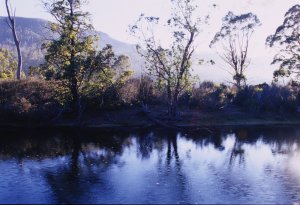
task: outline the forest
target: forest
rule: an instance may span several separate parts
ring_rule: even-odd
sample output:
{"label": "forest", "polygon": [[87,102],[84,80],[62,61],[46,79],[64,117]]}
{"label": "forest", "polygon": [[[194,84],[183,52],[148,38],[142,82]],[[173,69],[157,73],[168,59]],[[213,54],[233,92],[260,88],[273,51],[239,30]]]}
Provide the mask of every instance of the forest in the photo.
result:
{"label": "forest", "polygon": [[[14,41],[15,49],[0,48],[0,118],[1,124],[53,123],[57,125],[68,123],[73,125],[110,124],[117,124],[125,126],[132,124],[145,126],[151,122],[155,124],[172,127],[179,124],[194,126],[218,123],[246,123],[250,121],[261,123],[282,122],[299,122],[300,102],[300,5],[295,5],[286,12],[283,24],[279,22],[276,31],[271,31],[265,42],[267,47],[280,49],[271,63],[279,67],[274,71],[272,83],[248,84],[246,70],[251,68],[251,57],[249,51],[253,33],[262,23],[257,15],[251,12],[237,15],[230,11],[222,20],[222,26],[211,41],[210,46],[226,65],[232,82],[218,84],[210,81],[200,81],[201,77],[193,75],[193,57],[197,48],[195,43],[203,26],[211,24],[209,15],[202,17],[196,11],[197,6],[193,0],[171,0],[172,12],[167,22],[161,22],[159,17],[141,14],[133,24],[129,26],[129,33],[139,42],[136,48],[143,60],[143,73],[137,76],[132,69],[130,58],[125,55],[115,54],[113,46],[107,45],[99,49],[95,44],[99,39],[89,19],[89,13],[83,10],[84,0],[58,0],[44,1],[43,6],[57,22],[49,22],[49,29],[53,35],[48,37],[40,47],[44,60],[40,65],[24,67],[18,34],[16,17],[10,2],[6,0],[7,24],[11,32],[11,37]],[[161,25],[171,33],[167,45],[159,40],[155,30]],[[211,59],[197,62],[215,64]],[[285,83],[281,83],[280,79],[285,79]]]}

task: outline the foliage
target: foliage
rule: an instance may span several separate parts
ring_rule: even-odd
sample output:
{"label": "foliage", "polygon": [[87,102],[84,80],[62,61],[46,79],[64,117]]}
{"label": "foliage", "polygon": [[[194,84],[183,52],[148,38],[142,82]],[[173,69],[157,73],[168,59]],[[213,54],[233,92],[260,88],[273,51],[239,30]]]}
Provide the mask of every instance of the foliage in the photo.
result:
{"label": "foliage", "polygon": [[223,84],[218,85],[213,83],[213,82],[208,81],[204,81],[197,87],[193,88],[193,89],[190,94],[189,105],[191,107],[197,108],[205,110],[218,110],[222,107],[232,102],[232,100],[234,96],[234,91],[229,87]]}
{"label": "foliage", "polygon": [[67,101],[65,100],[69,94],[66,88],[61,82],[57,81],[48,81],[36,80],[30,79],[32,80],[23,80],[19,81],[13,80],[8,80],[0,81],[0,112],[1,120],[6,120],[27,119],[34,120],[48,120],[54,117],[58,114]]}
{"label": "foliage", "polygon": [[82,4],[86,2],[82,0],[52,0],[51,3],[45,2],[45,6],[56,19],[59,22],[51,25],[52,32],[57,33],[60,37],[44,44],[46,64],[42,65],[39,73],[47,79],[55,79],[64,80],[69,88],[72,95],[73,109],[82,112],[82,100],[87,106],[98,107],[109,105],[113,107],[120,104],[120,95],[119,91],[132,73],[130,70],[130,62],[128,57],[123,55],[117,56],[114,53],[111,45],[107,45],[98,52],[94,46],[97,39],[94,35],[90,35],[94,32],[92,25],[88,21],[88,13],[81,11]]}
{"label": "foliage", "polygon": [[43,67],[47,70],[46,75],[48,78],[52,77],[61,80],[66,80],[69,88],[72,94],[72,100],[76,109],[79,102],[79,88],[84,81],[86,77],[91,74],[87,71],[86,62],[87,56],[100,57],[95,52],[94,43],[96,39],[94,35],[89,34],[93,32],[93,28],[88,19],[88,13],[81,10],[82,5],[86,2],[83,0],[53,0],[44,2],[45,7],[54,18],[56,19],[57,23],[51,23],[51,31],[59,37],[43,44],[43,48],[46,52],[45,57],[46,63]]}
{"label": "foliage", "polygon": [[299,38],[300,36],[300,5],[295,5],[286,12],[285,17],[283,24],[276,29],[275,34],[271,35],[267,38],[266,43],[268,46],[273,47],[277,45],[281,46],[279,52],[275,55],[273,59],[272,64],[280,64],[279,69],[274,72],[274,79],[277,81],[279,77],[290,77],[290,76],[298,78],[300,77],[300,50],[299,52],[300,44]]}
{"label": "foliage", "polygon": [[256,27],[260,25],[260,21],[256,15],[252,13],[243,14],[239,15],[235,15],[231,12],[227,12],[229,13],[223,18],[223,23],[220,31],[215,34],[214,39],[210,42],[210,47],[215,46],[213,45],[218,44],[221,49],[222,54],[218,54],[227,65],[231,68],[229,72],[232,76],[236,86],[240,88],[246,84],[246,80],[245,71],[250,64],[250,60],[248,56],[248,52],[249,44],[251,37]]}
{"label": "foliage", "polygon": [[[131,65],[130,61],[128,57],[123,55],[115,56],[113,51],[111,45],[108,45],[99,51],[95,51],[91,52],[89,56],[87,56],[84,63],[85,72],[82,73],[82,80],[78,91],[80,95],[80,100],[83,107],[89,109],[97,109],[114,108],[119,106],[125,103],[124,100],[127,101],[122,96],[122,91],[127,84],[129,77],[134,73],[131,70]],[[31,67],[29,70],[30,76],[34,78],[40,78],[48,80],[55,79],[53,70],[41,67]]]}
{"label": "foliage", "polygon": [[[236,86],[230,86],[206,81],[194,87],[194,79],[191,74],[195,40],[200,32],[200,25],[207,22],[207,17],[203,19],[194,17],[197,7],[192,0],[171,0],[173,6],[171,16],[164,25],[171,33],[169,43],[159,41],[155,28],[159,28],[161,21],[159,17],[141,15],[136,24],[131,27],[130,32],[139,39],[138,52],[145,58],[148,75],[143,75],[138,78],[131,78],[132,74],[130,59],[124,55],[116,55],[111,45],[107,45],[99,50],[94,46],[97,39],[92,26],[89,22],[88,13],[82,11],[82,5],[87,1],[83,0],[52,0],[44,1],[44,5],[57,22],[51,24],[51,30],[54,34],[53,39],[48,41],[43,44],[46,62],[38,67],[30,67],[29,72],[31,79],[18,81],[10,80],[0,80],[0,115],[1,119],[49,120],[65,109],[81,111],[86,108],[91,111],[113,109],[125,106],[154,104],[167,105],[169,117],[176,117],[179,106],[186,106],[203,110],[219,110],[225,106],[233,104],[247,111],[256,112],[295,112],[300,103],[299,81],[291,81],[287,86],[262,84],[251,86],[246,86],[246,80],[245,71],[249,65],[248,49],[251,37],[260,22],[255,14],[249,13],[237,16],[230,12],[224,17],[222,27],[211,42],[211,47],[219,44],[216,48],[221,50],[221,58],[228,64]],[[275,34],[268,37],[267,44],[272,47],[278,43],[282,48],[272,63],[281,63],[280,68],[274,72],[274,78],[294,75],[298,78],[300,69],[299,37],[300,5],[295,5],[286,13],[284,24],[277,29]],[[14,57],[8,50],[0,49],[0,79],[14,79],[17,68],[17,63]]]}
{"label": "foliage", "polygon": [[168,19],[165,25],[172,33],[171,44],[166,48],[162,45],[154,31],[156,27],[160,26],[159,17],[141,15],[136,24],[130,27],[131,34],[139,39],[140,43],[137,47],[139,52],[145,59],[147,63],[147,67],[150,75],[154,77],[160,86],[166,90],[168,101],[168,111],[170,116],[175,116],[177,113],[178,98],[187,87],[191,86],[191,59],[194,52],[194,42],[200,31],[201,18],[194,18],[197,6],[194,5],[192,0],[172,0],[172,13],[170,19]]}
{"label": "foliage", "polygon": [[88,107],[100,108],[115,107],[123,104],[123,99],[120,92],[127,83],[130,77],[133,73],[130,69],[131,64],[128,57],[123,55],[115,56],[110,45],[109,45],[98,52],[96,56],[89,56],[86,62],[90,70],[93,72],[86,76],[86,83],[82,87],[82,96],[84,96],[89,103]]}
{"label": "foliage", "polygon": [[17,68],[17,63],[15,59],[15,58],[11,52],[5,49],[0,48],[0,79],[13,79],[15,75]]}
{"label": "foliage", "polygon": [[263,111],[278,112],[295,112],[297,108],[298,103],[297,97],[299,94],[299,87],[294,87],[290,85],[286,86],[281,86],[273,84],[271,86],[267,84],[262,84],[254,86],[247,86],[243,89],[238,92],[236,98],[234,99],[234,103],[244,109],[250,111],[254,111],[259,112]]}
{"label": "foliage", "polygon": [[103,81],[99,80],[94,82],[87,83],[83,90],[83,96],[87,104],[87,109],[110,109],[118,107],[125,104],[130,104],[134,100],[130,97],[130,86],[128,86],[129,78],[133,72],[129,71],[124,71],[120,76],[116,75],[114,71],[107,69],[101,74],[104,74],[98,78],[105,80]]}
{"label": "foliage", "polygon": [[148,76],[141,76],[141,77],[139,81],[138,91],[138,95],[137,97],[138,101],[142,103],[143,104],[148,104],[153,103],[155,97],[154,94],[154,89],[153,80]]}

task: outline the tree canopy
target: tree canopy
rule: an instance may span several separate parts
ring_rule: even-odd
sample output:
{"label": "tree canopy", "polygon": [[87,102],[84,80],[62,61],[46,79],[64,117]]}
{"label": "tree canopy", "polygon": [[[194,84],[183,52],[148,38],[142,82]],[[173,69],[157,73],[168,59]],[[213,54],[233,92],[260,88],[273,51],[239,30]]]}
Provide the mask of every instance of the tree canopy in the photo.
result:
{"label": "tree canopy", "polygon": [[128,57],[122,55],[116,56],[111,45],[107,45],[98,51],[96,45],[98,38],[94,29],[89,20],[89,13],[82,11],[82,5],[87,2],[83,0],[51,0],[43,3],[50,13],[57,21],[51,24],[51,28],[54,38],[43,44],[43,48],[46,52],[45,57],[46,63],[41,66],[41,73],[48,79],[54,79],[66,82],[71,94],[72,100],[72,107],[74,111],[80,111],[82,96],[87,96],[92,89],[95,96],[96,92],[100,92],[110,86],[114,86],[132,74],[129,70],[130,65]]}
{"label": "tree canopy", "polygon": [[246,84],[246,80],[245,71],[250,64],[250,60],[248,55],[249,43],[252,35],[255,30],[255,28],[261,24],[260,21],[256,15],[252,13],[248,13],[239,15],[235,15],[233,12],[228,12],[228,14],[224,17],[221,29],[215,35],[213,39],[210,44],[210,47],[215,47],[218,43],[218,51],[219,55],[226,64],[230,67],[229,72],[232,76],[236,86],[240,88],[241,86]]}
{"label": "tree canopy", "polygon": [[[131,33],[139,39],[139,44],[137,47],[139,52],[145,59],[147,63],[146,65],[151,76],[153,76],[166,91],[168,102],[168,109],[169,115],[173,116],[176,115],[177,110],[178,98],[184,89],[185,89],[191,84],[191,59],[195,50],[194,43],[200,31],[201,22],[205,22],[207,18],[202,19],[196,16],[196,12],[197,6],[193,0],[171,0],[172,6],[172,12],[170,18],[162,25],[159,17],[141,15],[136,23],[132,26],[130,28]],[[155,31],[160,26],[164,26],[171,32],[170,39],[167,39],[171,42],[169,46],[164,46]]]}
{"label": "tree canopy", "polygon": [[51,15],[56,19],[56,23],[51,23],[51,31],[59,38],[55,38],[43,45],[43,49],[46,50],[45,58],[46,62],[45,67],[49,74],[50,72],[53,78],[66,80],[70,89],[74,106],[77,107],[79,102],[79,90],[82,83],[85,78],[87,70],[86,67],[86,58],[91,55],[95,55],[95,50],[94,43],[96,39],[95,35],[93,35],[93,27],[89,21],[88,14],[87,12],[82,11],[82,5],[87,1],[81,0],[53,0],[49,1],[45,1],[44,5]]}
{"label": "tree canopy", "polygon": [[266,40],[266,44],[271,47],[279,46],[279,50],[277,54],[273,58],[272,64],[279,64],[279,68],[274,73],[274,77],[276,81],[280,77],[294,77],[299,79],[300,75],[300,40],[299,42],[300,36],[300,5],[295,5],[289,9],[286,13],[284,17],[285,18],[282,24],[276,30],[274,34],[269,36]]}

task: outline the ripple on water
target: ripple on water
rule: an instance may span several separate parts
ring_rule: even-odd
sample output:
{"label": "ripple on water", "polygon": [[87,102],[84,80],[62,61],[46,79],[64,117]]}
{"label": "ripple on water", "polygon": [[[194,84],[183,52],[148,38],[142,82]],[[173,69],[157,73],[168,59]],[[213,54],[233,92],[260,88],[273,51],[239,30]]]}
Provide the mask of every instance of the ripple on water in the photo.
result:
{"label": "ripple on water", "polygon": [[7,203],[236,203],[291,203],[300,201],[300,147],[299,128],[239,128],[227,130],[220,130],[217,135],[206,137],[193,133],[183,135],[166,131],[159,131],[128,133],[94,133],[95,136],[87,136],[83,133],[77,133],[78,136],[70,137],[68,133],[59,133],[67,137],[56,138],[51,137],[26,137],[22,132],[22,138],[8,136],[2,142],[6,146],[0,146],[0,203]]}

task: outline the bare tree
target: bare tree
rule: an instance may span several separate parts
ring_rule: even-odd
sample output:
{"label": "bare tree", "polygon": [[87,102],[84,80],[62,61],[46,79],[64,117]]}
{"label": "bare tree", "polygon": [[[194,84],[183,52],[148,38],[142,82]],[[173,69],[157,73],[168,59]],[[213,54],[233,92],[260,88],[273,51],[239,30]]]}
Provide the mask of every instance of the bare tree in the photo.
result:
{"label": "bare tree", "polygon": [[15,45],[17,50],[18,58],[18,64],[17,71],[16,75],[18,80],[22,79],[21,78],[22,66],[22,55],[20,45],[20,41],[17,34],[16,28],[16,24],[15,11],[13,13],[9,5],[9,1],[7,0],[5,0],[7,13],[8,17],[7,18],[7,23],[10,28],[12,32]]}
{"label": "bare tree", "polygon": [[218,43],[222,51],[218,52],[220,57],[230,68],[229,72],[232,76],[236,86],[239,89],[246,84],[246,80],[245,71],[250,64],[250,60],[248,56],[249,44],[250,40],[255,28],[260,25],[260,22],[256,15],[251,13],[244,14],[237,16],[232,13],[233,12],[229,12],[223,19],[223,23],[222,27],[219,32],[216,33],[213,39],[210,44],[210,47]]}

